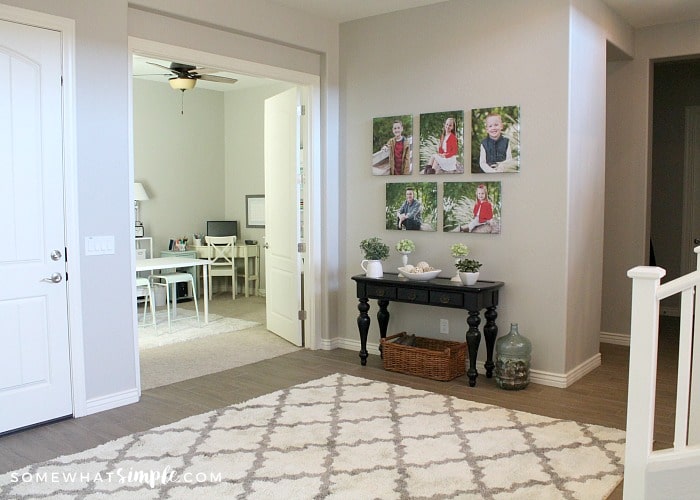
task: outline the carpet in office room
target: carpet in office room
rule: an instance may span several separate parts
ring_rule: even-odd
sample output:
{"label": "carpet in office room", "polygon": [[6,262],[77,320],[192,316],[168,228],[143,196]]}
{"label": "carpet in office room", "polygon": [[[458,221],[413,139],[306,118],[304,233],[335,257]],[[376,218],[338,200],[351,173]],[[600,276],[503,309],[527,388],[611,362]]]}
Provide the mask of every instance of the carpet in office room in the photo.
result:
{"label": "carpet in office room", "polygon": [[[222,292],[215,295],[210,303],[210,313],[258,322],[261,326],[140,351],[141,385],[142,391],[218,372],[286,354],[300,349],[265,329],[265,298],[237,296],[235,301],[231,299],[230,293]],[[194,309],[193,302],[184,302],[177,305],[186,309]]]}

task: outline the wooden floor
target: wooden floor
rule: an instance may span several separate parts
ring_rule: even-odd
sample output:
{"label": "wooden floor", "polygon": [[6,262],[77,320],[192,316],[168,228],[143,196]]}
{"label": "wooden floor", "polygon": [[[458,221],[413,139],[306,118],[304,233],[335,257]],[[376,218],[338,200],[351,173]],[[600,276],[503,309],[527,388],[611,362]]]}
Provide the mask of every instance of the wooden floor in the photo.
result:
{"label": "wooden floor", "polygon": [[[385,371],[379,356],[370,355],[367,366],[361,366],[357,352],[339,349],[331,351],[314,351],[304,350],[227,371],[145,391],[138,403],[90,416],[58,422],[0,437],[0,474],[26,465],[85,450],[125,435],[176,421],[185,417],[233,404],[286,387],[338,372],[397,384],[552,417],[592,423],[624,429],[626,422],[628,347],[607,344],[601,344],[602,366],[567,389],[560,389],[534,384],[521,391],[505,391],[497,388],[494,380],[485,378],[480,362],[480,375],[474,388],[467,387],[466,376],[449,382],[438,382]],[[669,448],[673,438],[673,410],[675,402],[675,371],[677,348],[673,333],[674,321],[663,322],[669,332],[662,334],[658,381],[656,447]],[[609,498],[623,498],[619,487]]]}

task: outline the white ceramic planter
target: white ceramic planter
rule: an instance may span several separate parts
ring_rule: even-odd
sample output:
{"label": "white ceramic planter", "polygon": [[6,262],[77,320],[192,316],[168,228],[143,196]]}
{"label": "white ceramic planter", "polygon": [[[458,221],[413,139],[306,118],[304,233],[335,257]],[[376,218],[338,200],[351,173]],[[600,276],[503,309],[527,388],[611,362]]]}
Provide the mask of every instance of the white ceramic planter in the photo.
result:
{"label": "white ceramic planter", "polygon": [[477,281],[479,276],[479,272],[459,272],[459,275],[460,279],[464,285],[474,285]]}

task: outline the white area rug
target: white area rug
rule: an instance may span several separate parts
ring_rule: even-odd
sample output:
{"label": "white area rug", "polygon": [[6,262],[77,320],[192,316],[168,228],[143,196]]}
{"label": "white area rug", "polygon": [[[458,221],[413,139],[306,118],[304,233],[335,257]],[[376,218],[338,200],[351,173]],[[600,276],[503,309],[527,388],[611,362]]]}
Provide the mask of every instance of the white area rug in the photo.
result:
{"label": "white area rug", "polygon": [[157,331],[151,326],[139,326],[141,389],[146,390],[238,367],[294,352],[299,348],[270,332],[260,323],[210,314],[210,324],[198,326],[192,310],[179,309],[178,314],[189,319],[173,322],[173,333],[168,333],[166,317],[164,324],[157,315]]}
{"label": "white area rug", "polygon": [[[177,312],[177,319],[171,322],[171,328],[169,332],[166,311],[157,311],[156,316],[156,329],[151,325],[139,325],[139,349],[143,350],[224,333],[252,328],[261,324],[255,322],[209,314],[209,323],[205,325],[203,311],[200,311],[200,321],[199,326],[194,311],[180,308]],[[139,322],[144,318],[142,312],[139,316]],[[147,314],[147,321],[151,321],[151,316]]]}
{"label": "white area rug", "polygon": [[539,416],[342,374],[336,374],[114,441],[93,449],[26,468],[0,476],[0,499],[30,496],[58,498],[132,498],[351,499],[463,498],[480,499],[604,499],[622,479],[625,435],[620,430]]}

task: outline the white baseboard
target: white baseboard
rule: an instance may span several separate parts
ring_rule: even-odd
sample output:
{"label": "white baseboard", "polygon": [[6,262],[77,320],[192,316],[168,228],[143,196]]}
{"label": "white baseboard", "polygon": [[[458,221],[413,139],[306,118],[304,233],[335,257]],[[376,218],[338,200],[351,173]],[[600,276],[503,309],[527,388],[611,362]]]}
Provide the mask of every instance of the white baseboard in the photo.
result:
{"label": "white baseboard", "polygon": [[601,354],[598,353],[593,356],[565,374],[554,373],[531,369],[530,374],[530,380],[533,383],[560,388],[564,388],[568,387],[601,365]]}
{"label": "white baseboard", "polygon": [[[338,348],[349,350],[354,350],[359,353],[361,345],[359,339],[354,339],[340,338],[336,337],[335,339],[327,340],[323,340],[321,348],[327,350]],[[369,354],[380,355],[379,344],[367,343],[367,349]]]}
{"label": "white baseboard", "polygon": [[134,389],[126,391],[115,393],[105,396],[88,400],[86,404],[86,413],[82,416],[93,414],[130,404],[135,403],[139,401],[139,392],[135,387]]}
{"label": "white baseboard", "polygon": [[[601,365],[601,355],[598,353],[572,370],[565,374],[560,374],[531,369],[530,374],[530,379],[532,383],[560,388],[565,388],[571,385]],[[359,339],[335,338],[330,340],[326,339],[322,343],[321,349],[328,350],[339,348],[357,351],[359,353],[360,347],[360,343]],[[370,354],[379,354],[378,344],[372,344],[368,343],[367,349]],[[478,363],[480,367],[480,375],[484,375],[483,364],[483,360]]]}
{"label": "white baseboard", "polygon": [[628,334],[607,332],[600,332],[600,342],[603,343],[628,346],[630,345],[630,335]]}

